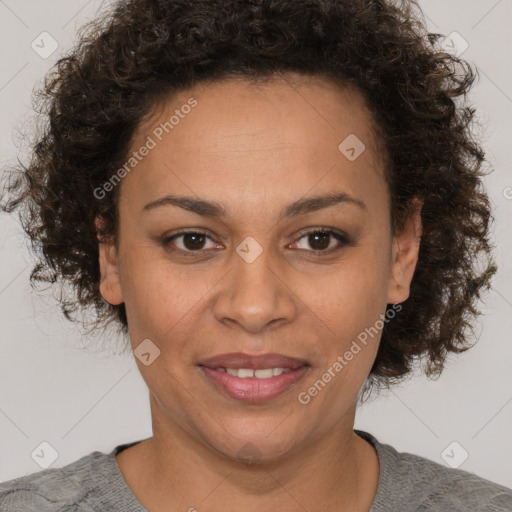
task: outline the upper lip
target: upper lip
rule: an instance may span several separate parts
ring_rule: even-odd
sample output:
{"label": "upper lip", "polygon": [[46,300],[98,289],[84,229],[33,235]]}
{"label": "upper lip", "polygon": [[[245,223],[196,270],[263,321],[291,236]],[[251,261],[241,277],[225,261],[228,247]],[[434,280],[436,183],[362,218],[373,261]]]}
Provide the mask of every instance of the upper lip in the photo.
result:
{"label": "upper lip", "polygon": [[308,364],[305,360],[276,353],[269,353],[258,355],[252,355],[240,352],[235,353],[227,353],[214,356],[199,362],[199,365],[214,369],[220,367],[229,368],[263,369],[268,368],[281,368],[296,369]]}

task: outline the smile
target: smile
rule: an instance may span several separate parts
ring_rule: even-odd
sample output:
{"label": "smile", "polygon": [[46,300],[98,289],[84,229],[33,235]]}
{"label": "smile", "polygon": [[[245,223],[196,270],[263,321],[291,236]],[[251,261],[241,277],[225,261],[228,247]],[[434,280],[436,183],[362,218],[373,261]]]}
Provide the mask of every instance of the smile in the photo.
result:
{"label": "smile", "polygon": [[233,399],[253,403],[259,403],[271,400],[283,394],[295,385],[305,374],[310,367],[305,365],[295,369],[285,369],[280,367],[259,369],[235,368],[227,368],[219,367],[214,369],[204,366],[199,367],[207,378],[207,382],[211,384],[215,390]]}
{"label": "smile", "polygon": [[276,376],[280,375],[285,372],[289,372],[291,369],[279,368],[254,369],[240,368],[225,368],[219,367],[214,370],[220,371],[224,371],[233,376],[238,377],[243,379],[248,378],[267,379]]}

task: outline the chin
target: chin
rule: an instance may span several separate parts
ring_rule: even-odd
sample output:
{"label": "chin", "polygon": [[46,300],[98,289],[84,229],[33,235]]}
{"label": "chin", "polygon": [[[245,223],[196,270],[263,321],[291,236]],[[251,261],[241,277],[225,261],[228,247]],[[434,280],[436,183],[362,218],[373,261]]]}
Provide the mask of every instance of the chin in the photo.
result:
{"label": "chin", "polygon": [[290,455],[298,446],[303,444],[303,440],[299,439],[294,439],[289,435],[287,435],[287,431],[276,428],[282,420],[276,422],[266,422],[264,429],[260,424],[259,428],[248,426],[241,431],[237,429],[232,431],[228,428],[218,430],[216,438],[212,438],[211,431],[207,437],[210,445],[219,453],[231,460],[235,460],[247,464],[253,464],[265,462],[271,462]]}

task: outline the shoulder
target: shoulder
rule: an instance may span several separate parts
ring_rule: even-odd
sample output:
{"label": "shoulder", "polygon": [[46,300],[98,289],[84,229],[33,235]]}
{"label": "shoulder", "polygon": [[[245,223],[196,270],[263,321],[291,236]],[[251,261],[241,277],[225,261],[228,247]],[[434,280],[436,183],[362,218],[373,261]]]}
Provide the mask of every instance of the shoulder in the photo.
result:
{"label": "shoulder", "polygon": [[410,512],[512,512],[512,489],[488,480],[468,471],[448,467],[421,456],[410,453],[398,451],[390,445],[381,443],[373,436],[367,432],[357,431],[359,435],[371,443],[377,450],[381,467],[377,492],[371,512],[388,510]]}
{"label": "shoulder", "polygon": [[94,490],[96,483],[93,473],[95,466],[103,464],[109,455],[99,452],[94,452],[62,468],[54,468],[48,469],[0,483],[0,511],[5,512],[93,512],[93,508],[88,503],[88,497]]}
{"label": "shoulder", "polygon": [[420,456],[408,453],[401,453],[399,458],[402,469],[399,473],[404,481],[409,487],[410,496],[417,502],[417,512],[436,511],[442,511],[465,512],[469,510],[473,512],[499,512],[512,511],[512,490],[475,474],[461,469],[450,468]]}

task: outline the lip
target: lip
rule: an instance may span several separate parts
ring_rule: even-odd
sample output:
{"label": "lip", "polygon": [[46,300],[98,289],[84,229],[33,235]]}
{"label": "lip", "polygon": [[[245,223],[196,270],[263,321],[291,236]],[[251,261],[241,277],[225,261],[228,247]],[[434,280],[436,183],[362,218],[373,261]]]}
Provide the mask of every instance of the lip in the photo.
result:
{"label": "lip", "polygon": [[[276,398],[294,386],[304,375],[311,366],[304,360],[274,353],[258,355],[251,355],[243,353],[229,353],[215,356],[202,361],[199,365],[200,370],[207,377],[207,381],[213,385],[215,389],[234,399],[251,403],[260,403]],[[245,368],[254,370],[268,368],[285,368],[287,371],[279,375],[264,379],[252,378],[240,378],[215,369],[220,368]]]}
{"label": "lip", "polygon": [[257,355],[252,355],[241,352],[235,353],[227,353],[214,356],[197,363],[201,366],[213,369],[220,367],[227,368],[245,368],[250,369],[279,368],[284,368],[294,370],[307,365],[307,360],[296,358],[276,353],[269,353]]}
{"label": "lip", "polygon": [[261,403],[275,398],[287,391],[297,383],[309,369],[310,367],[306,365],[277,376],[264,379],[252,378],[241,378],[204,366],[199,367],[202,372],[206,375],[208,382],[212,383],[215,389],[219,390],[233,399],[251,403]]}

